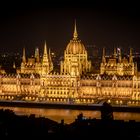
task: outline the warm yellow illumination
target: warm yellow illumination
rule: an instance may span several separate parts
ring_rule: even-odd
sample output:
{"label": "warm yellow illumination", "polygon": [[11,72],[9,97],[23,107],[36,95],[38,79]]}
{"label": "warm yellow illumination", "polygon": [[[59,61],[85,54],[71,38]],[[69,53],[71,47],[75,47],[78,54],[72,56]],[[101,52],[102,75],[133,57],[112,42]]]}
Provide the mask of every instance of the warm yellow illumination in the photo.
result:
{"label": "warm yellow illumination", "polygon": [[114,49],[114,53],[111,58],[106,58],[105,53],[105,47],[103,51],[102,61],[100,67],[100,72],[93,74],[91,62],[88,58],[88,54],[86,48],[80,39],[77,31],[77,27],[75,23],[73,36],[66,48],[64,52],[64,60],[60,64],[60,73],[54,71],[53,68],[52,56],[56,55],[49,50],[45,41],[43,55],[44,56],[40,57],[39,48],[36,48],[34,56],[30,58],[26,58],[25,47],[23,51],[22,61],[20,69],[17,69],[17,74],[6,74],[0,66],[0,100],[21,100],[30,102],[31,101],[38,102],[65,103],[90,104],[97,103],[101,103],[106,100],[108,103],[122,105],[125,103],[129,105],[140,105],[140,77],[137,71],[137,65],[134,64],[133,59],[132,52],[132,48],[130,51],[129,58],[122,58],[121,49],[118,55],[116,49]]}

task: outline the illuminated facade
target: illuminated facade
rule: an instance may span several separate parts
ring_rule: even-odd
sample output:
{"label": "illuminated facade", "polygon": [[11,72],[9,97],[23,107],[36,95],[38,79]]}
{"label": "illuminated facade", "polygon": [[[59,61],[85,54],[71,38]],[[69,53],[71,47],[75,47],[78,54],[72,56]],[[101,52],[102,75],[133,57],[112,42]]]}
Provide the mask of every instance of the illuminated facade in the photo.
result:
{"label": "illuminated facade", "polygon": [[132,47],[130,50],[129,59],[128,61],[125,57],[123,58],[122,59],[121,51],[122,50],[118,48],[119,50],[118,55],[117,57],[116,48],[114,48],[114,53],[112,57],[113,58],[109,58],[108,61],[105,56],[105,48],[103,48],[102,62],[101,63],[100,70],[100,74],[115,75],[131,75],[133,76],[136,72],[137,74],[137,69],[136,67],[138,66],[134,65],[132,53]]}
{"label": "illuminated facade", "polygon": [[53,65],[50,52],[50,48],[49,51],[49,53],[47,53],[47,46],[45,41],[44,50],[43,57],[41,61],[40,58],[39,50],[37,47],[35,51],[35,56],[32,58],[28,58],[28,60],[26,60],[25,47],[23,50],[23,54],[22,59],[21,68],[17,70],[17,73],[21,73],[28,74],[34,73],[42,75],[47,74],[51,71],[53,70]]}
{"label": "illuminated facade", "polygon": [[78,35],[76,27],[76,24],[74,30],[73,38],[74,39],[70,40],[69,44],[68,44],[66,49],[64,53],[64,61],[61,62],[61,73],[67,73],[73,76],[79,76],[83,74],[91,71],[91,63],[92,62],[88,61],[88,57],[87,52],[84,45],[81,41],[81,40],[78,39]]}
{"label": "illuminated facade", "polygon": [[45,42],[43,56],[41,59],[39,53],[39,49],[35,49],[35,57],[33,58],[26,59],[25,50],[23,48],[23,55],[22,59],[21,68],[17,70],[17,74],[10,75],[1,73],[0,76],[0,100],[13,100],[39,102],[43,102],[66,103],[66,104],[70,103],[81,104],[79,103],[87,104],[100,103],[105,100],[114,104],[129,104],[140,105],[139,101],[140,99],[140,78],[137,74],[137,68],[134,64],[132,54],[132,50],[130,49],[129,61],[125,58],[121,59],[121,50],[118,56],[116,54],[116,49],[112,58],[107,59],[105,56],[105,51],[103,48],[103,52],[102,61],[100,67],[100,73],[94,75],[92,71],[91,61],[88,60],[88,55],[84,45],[78,38],[78,34],[77,31],[75,23],[73,38],[68,44],[64,53],[64,59],[61,63],[60,68],[60,73],[53,72],[53,65],[50,53],[47,48],[46,44]]}

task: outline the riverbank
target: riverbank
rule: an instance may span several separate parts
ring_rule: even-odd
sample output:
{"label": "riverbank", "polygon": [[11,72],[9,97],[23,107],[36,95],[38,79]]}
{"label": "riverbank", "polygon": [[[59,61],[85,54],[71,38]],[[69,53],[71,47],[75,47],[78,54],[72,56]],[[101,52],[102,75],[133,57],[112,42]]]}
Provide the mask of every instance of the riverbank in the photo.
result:
{"label": "riverbank", "polygon": [[64,123],[66,122],[62,118],[60,122],[57,122],[53,120],[46,117],[37,117],[33,114],[27,115],[17,115],[16,113],[9,109],[3,110],[5,109],[0,109],[0,129],[0,133],[1,139],[18,139],[22,137],[24,139],[30,138],[31,139],[48,139],[46,140],[53,139],[60,139],[64,140],[65,139],[69,140],[74,139],[90,139],[94,136],[95,139],[110,139],[108,140],[117,139],[139,139],[140,133],[140,122],[136,122],[136,121],[131,119],[131,120],[126,121],[122,119],[122,120],[111,120],[91,118],[86,118],[81,114],[76,115],[74,121],[68,124]]}
{"label": "riverbank", "polygon": [[[33,102],[17,101],[10,101],[4,100],[6,101],[0,101],[0,106],[15,107],[19,107],[34,108],[45,108],[60,109],[67,109],[78,110],[76,109],[81,110],[96,110],[100,111],[102,104],[70,104],[58,103],[54,103],[38,102]],[[140,106],[134,106],[114,105],[112,106],[113,112],[139,112],[140,114]]]}

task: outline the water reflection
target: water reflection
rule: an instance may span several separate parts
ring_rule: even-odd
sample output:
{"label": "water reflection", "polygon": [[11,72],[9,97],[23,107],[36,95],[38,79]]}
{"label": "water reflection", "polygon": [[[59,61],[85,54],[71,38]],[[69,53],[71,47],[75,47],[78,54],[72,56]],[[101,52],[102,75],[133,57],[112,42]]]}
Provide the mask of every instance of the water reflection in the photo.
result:
{"label": "water reflection", "polygon": [[[0,107],[0,109],[8,109],[12,110],[18,115],[26,115],[35,114],[37,118],[38,117],[42,116],[56,121],[59,122],[63,119],[64,119],[65,123],[69,124],[70,123],[74,121],[78,114],[80,114],[82,112],[85,117],[90,118],[88,117],[92,118],[96,118],[99,119],[101,115],[100,112],[101,111],[95,111],[83,110],[79,110],[63,109],[48,109],[32,108],[28,108],[12,107]],[[114,115],[114,119],[124,120],[128,121],[126,120],[133,120],[140,121],[140,113],[121,112],[114,112],[113,115]]]}
{"label": "water reflection", "polygon": [[114,119],[125,120],[125,121],[132,120],[139,121],[140,123],[140,113],[128,112],[114,112],[113,115],[114,115]]}

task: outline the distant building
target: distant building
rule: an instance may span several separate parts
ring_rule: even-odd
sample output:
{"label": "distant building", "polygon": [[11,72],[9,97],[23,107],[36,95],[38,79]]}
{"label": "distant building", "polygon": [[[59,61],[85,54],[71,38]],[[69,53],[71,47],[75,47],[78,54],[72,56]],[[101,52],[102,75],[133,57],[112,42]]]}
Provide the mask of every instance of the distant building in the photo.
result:
{"label": "distant building", "polygon": [[75,22],[73,38],[69,43],[66,48],[64,52],[64,60],[61,61],[60,68],[60,73],[54,71],[52,59],[50,54],[50,50],[48,51],[46,43],[45,42],[43,56],[44,57],[40,58],[39,49],[35,49],[35,57],[26,59],[25,48],[23,50],[23,54],[22,61],[20,69],[17,69],[17,73],[9,75],[9,74],[0,73],[0,100],[17,100],[41,102],[41,101],[46,102],[78,104],[86,104],[101,103],[104,101],[115,104],[140,105],[140,78],[137,71],[137,65],[134,64],[132,54],[132,50],[130,50],[129,60],[122,58],[120,49],[117,56],[115,48],[112,58],[106,58],[105,53],[105,49],[103,49],[103,53],[102,60],[100,67],[100,72],[95,74],[92,70],[92,64],[88,57],[87,51],[83,43],[79,40]]}

